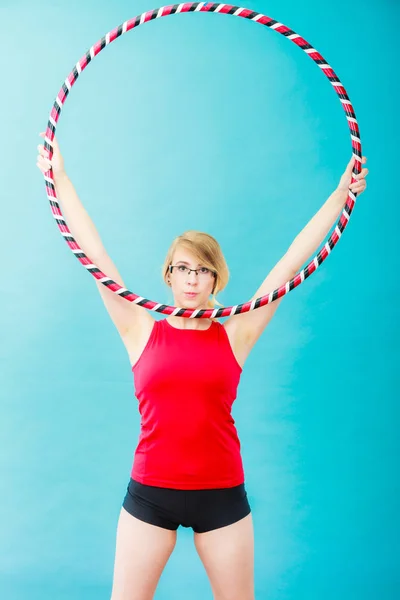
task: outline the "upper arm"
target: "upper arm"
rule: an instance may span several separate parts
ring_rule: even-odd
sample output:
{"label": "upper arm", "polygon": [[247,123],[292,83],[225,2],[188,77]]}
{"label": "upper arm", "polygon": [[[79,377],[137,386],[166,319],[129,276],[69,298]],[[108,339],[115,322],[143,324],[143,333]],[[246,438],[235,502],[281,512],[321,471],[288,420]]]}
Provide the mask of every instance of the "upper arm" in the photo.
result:
{"label": "upper arm", "polygon": [[[140,334],[144,327],[148,326],[151,327],[154,321],[146,309],[126,300],[113,292],[100,282],[96,281],[99,292],[110,317],[122,338],[132,334]],[[115,265],[106,252],[94,259],[95,264],[108,276],[121,286],[126,287]]]}
{"label": "upper arm", "polygon": [[[248,353],[254,345],[274,315],[283,298],[283,296],[273,302],[251,311],[244,313],[230,316],[224,324],[227,330],[229,330],[237,348]],[[282,259],[275,265],[251,299],[253,300],[266,295],[278,288],[292,278],[296,273],[285,254]]]}

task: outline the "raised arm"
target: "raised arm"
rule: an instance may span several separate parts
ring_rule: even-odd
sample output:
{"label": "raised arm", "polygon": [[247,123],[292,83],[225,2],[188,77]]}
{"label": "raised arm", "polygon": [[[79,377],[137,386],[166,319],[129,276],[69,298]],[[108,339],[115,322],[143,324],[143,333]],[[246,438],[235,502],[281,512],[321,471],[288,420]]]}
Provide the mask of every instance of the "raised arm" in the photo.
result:
{"label": "raised arm", "polygon": [[[54,150],[51,163],[43,145],[38,145],[39,155],[37,161],[38,168],[44,173],[52,167],[54,182],[58,199],[70,230],[80,247],[101,270],[122,286],[126,287],[115,265],[108,255],[94,224],[79,198],[77,193],[64,168],[64,162],[56,139],[54,142]],[[134,304],[127,301],[115,294],[102,284],[95,281],[105,306],[113,322],[124,341],[129,337],[141,337],[143,329],[151,327],[154,320],[146,310]]]}
{"label": "raised arm", "polygon": [[[355,183],[350,184],[352,171],[355,159],[351,159],[343,175],[337,188],[294,240],[285,254],[273,268],[251,299],[259,298],[276,289],[294,277],[306,261],[315,253],[338,218],[346,202],[349,188],[359,195],[365,190],[366,186],[365,178],[369,169],[363,168]],[[251,312],[231,316],[224,324],[235,344],[238,354],[247,355],[272,318],[284,297]],[[361,162],[366,163],[366,159],[364,156]]]}

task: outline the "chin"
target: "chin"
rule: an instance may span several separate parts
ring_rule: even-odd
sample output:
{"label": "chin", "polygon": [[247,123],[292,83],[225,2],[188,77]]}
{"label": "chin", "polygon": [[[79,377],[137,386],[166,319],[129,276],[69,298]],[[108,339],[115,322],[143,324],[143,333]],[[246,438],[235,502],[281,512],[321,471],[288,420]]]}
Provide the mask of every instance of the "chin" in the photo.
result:
{"label": "chin", "polygon": [[194,309],[200,309],[205,308],[205,307],[203,303],[199,303],[199,300],[195,298],[195,299],[182,298],[182,303],[179,305],[183,308]]}
{"label": "chin", "polygon": [[185,300],[181,305],[182,308],[193,309],[201,309],[202,307],[203,306],[199,305],[194,301],[189,301]]}

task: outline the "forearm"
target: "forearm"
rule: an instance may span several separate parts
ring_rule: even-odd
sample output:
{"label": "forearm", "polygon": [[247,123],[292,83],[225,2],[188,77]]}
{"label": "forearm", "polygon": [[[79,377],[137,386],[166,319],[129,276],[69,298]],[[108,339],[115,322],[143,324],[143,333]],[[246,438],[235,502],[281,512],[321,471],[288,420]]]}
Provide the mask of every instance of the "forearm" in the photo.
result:
{"label": "forearm", "polygon": [[72,183],[66,173],[62,173],[54,179],[58,201],[69,228],[76,241],[85,253],[92,259],[94,259],[105,251],[103,244],[94,224],[79,198],[77,193]]}
{"label": "forearm", "polygon": [[299,271],[305,262],[314,255],[338,218],[342,210],[347,198],[347,192],[339,190],[335,190],[324,204],[312,218],[300,233],[296,237],[286,253],[286,258],[296,272]]}

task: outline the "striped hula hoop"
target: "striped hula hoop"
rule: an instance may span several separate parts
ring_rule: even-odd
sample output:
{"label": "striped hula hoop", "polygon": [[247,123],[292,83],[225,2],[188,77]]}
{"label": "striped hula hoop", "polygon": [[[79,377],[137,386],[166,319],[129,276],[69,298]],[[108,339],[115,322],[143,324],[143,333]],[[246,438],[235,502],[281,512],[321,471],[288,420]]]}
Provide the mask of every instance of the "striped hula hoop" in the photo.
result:
{"label": "striped hula hoop", "polygon": [[[352,176],[352,183],[361,171],[362,150],[359,129],[354,109],[345,89],[336,74],[320,53],[303,38],[288,27],[264,15],[245,8],[230,5],[205,2],[190,2],[181,4],[166,6],[145,12],[125,22],[108,33],[92,46],[76,64],[66,79],[56,98],[49,117],[44,144],[51,160],[53,152],[52,144],[61,111],[71,89],[84,69],[106,46],[127,32],[143,24],[158,18],[180,13],[200,12],[226,14],[248,19],[272,29],[289,39],[306,53],[319,67],[331,83],[339,98],[345,113],[350,131],[352,150],[355,161]],[[250,311],[270,303],[282,297],[298,286],[314,272],[328,256],[336,245],[348,223],[356,201],[356,195],[350,190],[344,207],[332,233],[327,241],[307,266],[280,287],[261,297],[243,304],[215,309],[195,309],[181,308],[158,303],[137,295],[118,284],[101,271],[82,250],[74,239],[62,214],[57,198],[52,171],[44,174],[47,195],[52,212],[60,232],[71,250],[79,261],[95,279],[123,298],[147,309],[164,314],[190,318],[217,318]]]}

